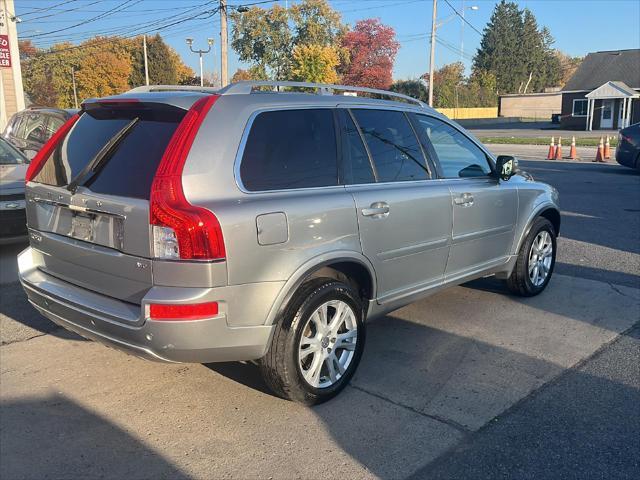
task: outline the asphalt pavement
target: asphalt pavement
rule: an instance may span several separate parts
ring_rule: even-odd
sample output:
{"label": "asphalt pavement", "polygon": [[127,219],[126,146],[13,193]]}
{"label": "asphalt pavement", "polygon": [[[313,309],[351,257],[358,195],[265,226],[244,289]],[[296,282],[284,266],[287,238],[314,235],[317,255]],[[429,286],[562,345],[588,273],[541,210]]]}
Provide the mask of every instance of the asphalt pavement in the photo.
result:
{"label": "asphalt pavement", "polygon": [[13,259],[22,246],[0,247],[0,335],[0,478],[31,478],[239,478],[640,478],[640,398],[639,344],[640,295],[640,174],[620,166],[522,161],[520,166],[559,189],[563,216],[556,273],[544,294],[527,299],[510,296],[500,281],[485,279],[447,290],[369,323],[364,358],[350,386],[336,399],[310,409],[270,395],[252,364],[168,365],[142,361],[60,330],[31,309],[14,278]]}

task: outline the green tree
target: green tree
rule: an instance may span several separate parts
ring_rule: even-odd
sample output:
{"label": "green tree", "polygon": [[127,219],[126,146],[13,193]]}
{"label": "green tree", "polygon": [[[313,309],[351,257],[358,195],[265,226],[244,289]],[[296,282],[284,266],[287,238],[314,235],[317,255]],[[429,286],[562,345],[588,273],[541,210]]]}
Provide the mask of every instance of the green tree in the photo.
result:
{"label": "green tree", "polygon": [[341,22],[339,13],[332,9],[326,0],[305,0],[301,3],[291,6],[288,10],[277,4],[268,9],[261,8],[257,6],[252,7],[246,12],[232,12],[230,16],[233,23],[231,34],[231,46],[236,52],[240,60],[251,64],[254,78],[272,78],[278,81],[294,77],[292,69],[294,61],[293,55],[294,47],[314,45],[333,48],[340,56],[341,62],[346,60],[347,54],[340,46],[340,41],[346,29]]}
{"label": "green tree", "polygon": [[547,27],[540,29],[532,12],[528,9],[520,10],[515,2],[502,0],[495,7],[489,22],[484,30],[480,46],[474,58],[473,70],[493,73],[496,79],[498,93],[508,93],[540,91],[549,86],[556,86],[562,78],[558,60],[552,47],[554,41]]}
{"label": "green tree", "polygon": [[231,18],[233,22],[231,46],[237,53],[240,61],[251,63],[278,80],[285,79],[289,74],[291,63],[291,53],[293,45],[293,40],[288,21],[288,11],[277,4],[269,9],[263,9],[259,7],[252,7],[245,13],[235,12],[231,13]]}
{"label": "green tree", "polygon": [[420,80],[416,79],[409,79],[407,80],[400,80],[396,81],[391,85],[389,89],[394,92],[400,93],[417,99],[426,102],[428,101],[428,94],[427,90],[424,85]]}
{"label": "green tree", "polygon": [[341,17],[340,13],[332,9],[327,0],[306,0],[302,2],[294,5],[290,9],[290,16],[293,22],[294,28],[293,36],[295,45],[309,45],[332,46],[338,45],[342,36],[346,33],[346,28],[341,22]]}

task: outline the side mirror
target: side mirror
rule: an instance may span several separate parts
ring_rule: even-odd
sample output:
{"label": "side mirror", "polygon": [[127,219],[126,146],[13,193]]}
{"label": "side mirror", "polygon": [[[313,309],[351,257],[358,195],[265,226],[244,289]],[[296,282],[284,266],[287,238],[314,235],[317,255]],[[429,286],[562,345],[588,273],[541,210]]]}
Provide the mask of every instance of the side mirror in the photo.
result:
{"label": "side mirror", "polygon": [[515,174],[517,169],[518,163],[515,157],[506,155],[502,155],[497,157],[496,164],[496,173],[501,180],[506,181],[510,179]]}

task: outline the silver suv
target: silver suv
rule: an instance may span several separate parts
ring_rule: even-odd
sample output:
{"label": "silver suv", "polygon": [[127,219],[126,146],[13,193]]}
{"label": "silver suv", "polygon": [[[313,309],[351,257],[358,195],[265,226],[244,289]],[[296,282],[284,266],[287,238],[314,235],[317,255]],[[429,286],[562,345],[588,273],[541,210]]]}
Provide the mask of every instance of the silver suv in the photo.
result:
{"label": "silver suv", "polygon": [[333,397],[348,383],[358,365],[365,344],[365,322],[446,287],[495,273],[515,294],[538,295],[547,285],[553,272],[560,219],[556,190],[517,172],[514,157],[493,157],[479,142],[447,118],[414,99],[394,93],[351,87],[291,83],[241,82],[218,91],[189,87],[142,87],[118,96],[88,100],[40,151],[27,172],[27,213],[31,244],[18,258],[21,281],[32,305],[52,321],[84,336],[150,359],[175,362],[257,361],[272,390],[284,397],[312,405]]}

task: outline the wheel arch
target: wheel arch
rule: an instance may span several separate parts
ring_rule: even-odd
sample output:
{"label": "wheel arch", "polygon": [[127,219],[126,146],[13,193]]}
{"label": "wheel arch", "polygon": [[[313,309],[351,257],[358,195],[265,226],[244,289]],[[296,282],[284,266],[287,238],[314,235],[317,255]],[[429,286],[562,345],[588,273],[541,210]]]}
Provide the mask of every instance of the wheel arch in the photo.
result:
{"label": "wheel arch", "polygon": [[377,285],[375,271],[372,265],[367,258],[357,252],[344,251],[321,255],[308,261],[294,272],[285,284],[276,298],[268,314],[265,324],[273,325],[294,294],[301,285],[311,278],[327,277],[351,283],[366,303],[370,300],[375,298]]}
{"label": "wheel arch", "polygon": [[527,221],[526,226],[522,231],[517,243],[514,253],[516,256],[521,247],[522,243],[529,233],[533,223],[539,216],[545,218],[551,222],[555,231],[557,237],[559,233],[561,224],[561,217],[559,209],[555,205],[546,203],[538,206],[530,216]]}

